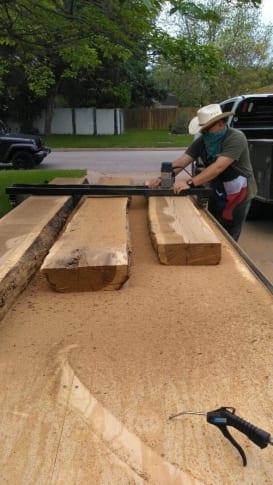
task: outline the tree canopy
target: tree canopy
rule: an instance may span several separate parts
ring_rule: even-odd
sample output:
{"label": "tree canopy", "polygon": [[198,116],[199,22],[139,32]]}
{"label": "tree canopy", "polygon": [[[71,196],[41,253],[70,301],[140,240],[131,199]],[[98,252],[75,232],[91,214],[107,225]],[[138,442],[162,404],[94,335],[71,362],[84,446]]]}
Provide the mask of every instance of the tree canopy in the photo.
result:
{"label": "tree canopy", "polygon": [[[239,5],[231,9],[225,0],[200,0],[194,7],[190,14],[185,14],[185,9],[175,11],[175,18],[172,23],[172,30],[175,22],[175,36],[168,37],[168,41],[171,45],[166,52],[162,51],[154,66],[154,73],[161,86],[167,86],[172,93],[177,95],[182,105],[203,104],[259,88],[265,82],[270,85],[270,74],[272,80],[272,42],[273,26],[262,24],[258,10],[253,4]],[[169,9],[173,11],[172,4]]]}
{"label": "tree canopy", "polygon": [[[166,1],[157,0],[2,0],[0,4],[0,95],[2,115],[8,112],[13,117],[17,116],[25,127],[31,126],[32,118],[44,108],[47,112],[47,131],[49,131],[52,111],[57,99],[64,104],[75,106],[122,107],[151,104],[154,97],[160,98],[165,94],[163,89],[155,84],[150,67],[153,60],[164,59],[175,68],[191,73],[202,64],[206,76],[211,76],[219,69],[221,64],[219,54],[222,48],[219,38],[217,44],[201,42],[197,32],[189,34],[185,32],[179,38],[175,39],[160,28],[157,23],[158,16]],[[220,19],[219,11],[212,5],[203,5],[201,1],[173,0],[171,4],[170,15],[178,13],[188,22],[192,20],[219,25]],[[227,9],[245,5],[257,7],[261,4],[261,0],[223,0]]]}
{"label": "tree canopy", "polygon": [[159,4],[147,5],[137,0],[124,1],[120,0],[40,0],[1,1],[0,10],[0,92],[2,111],[6,106],[10,112],[20,105],[20,100],[23,96],[25,104],[32,107],[31,114],[24,110],[20,113],[26,117],[33,115],[33,109],[38,111],[45,105],[50,112],[57,95],[65,97],[68,102],[77,98],[77,86],[79,90],[78,103],[109,106],[128,106],[139,96],[142,102],[148,102],[149,90],[155,90],[146,72],[147,54],[155,30]]}

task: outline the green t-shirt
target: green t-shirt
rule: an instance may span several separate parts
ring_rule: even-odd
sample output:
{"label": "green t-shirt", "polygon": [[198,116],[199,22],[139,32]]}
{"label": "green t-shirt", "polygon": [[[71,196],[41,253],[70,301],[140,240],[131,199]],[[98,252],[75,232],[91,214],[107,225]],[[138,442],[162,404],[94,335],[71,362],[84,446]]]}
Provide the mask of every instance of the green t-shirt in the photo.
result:
{"label": "green t-shirt", "polygon": [[[247,140],[244,134],[239,130],[232,128],[228,128],[227,132],[220,145],[218,156],[223,156],[233,158],[234,162],[218,176],[224,181],[235,179],[238,175],[242,175],[247,178],[248,192],[247,198],[250,199],[254,197],[257,192],[257,188],[252,166],[251,164]],[[212,162],[208,162],[204,140],[202,135],[195,139],[185,152],[195,160],[197,160],[200,156],[205,166],[207,166]]]}

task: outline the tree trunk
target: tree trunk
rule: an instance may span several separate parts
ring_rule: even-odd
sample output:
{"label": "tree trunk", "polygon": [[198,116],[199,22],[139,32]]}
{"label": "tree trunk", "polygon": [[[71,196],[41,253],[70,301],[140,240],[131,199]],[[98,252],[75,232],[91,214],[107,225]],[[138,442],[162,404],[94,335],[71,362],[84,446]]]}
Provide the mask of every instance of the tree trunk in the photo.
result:
{"label": "tree trunk", "polygon": [[55,106],[55,102],[56,96],[58,92],[59,83],[57,83],[54,90],[51,91],[48,95],[47,101],[47,105],[45,111],[44,132],[45,135],[50,135],[51,133],[51,125]]}

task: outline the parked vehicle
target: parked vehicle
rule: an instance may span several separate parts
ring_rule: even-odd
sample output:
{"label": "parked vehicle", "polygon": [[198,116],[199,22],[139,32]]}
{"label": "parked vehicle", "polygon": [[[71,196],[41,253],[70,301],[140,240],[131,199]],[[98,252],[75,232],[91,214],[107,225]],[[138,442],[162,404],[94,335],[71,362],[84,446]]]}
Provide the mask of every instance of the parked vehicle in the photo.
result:
{"label": "parked vehicle", "polygon": [[51,152],[50,148],[44,146],[40,137],[35,135],[22,134],[18,133],[12,133],[0,119],[0,164],[12,164],[15,169],[31,169],[40,164],[47,155]]}
{"label": "parked vehicle", "polygon": [[228,99],[220,103],[221,107],[224,112],[231,111],[235,114],[229,118],[228,122],[229,126],[239,129],[244,132],[244,133],[248,139],[268,139],[273,140],[273,94],[255,94],[251,95],[243,95]]}

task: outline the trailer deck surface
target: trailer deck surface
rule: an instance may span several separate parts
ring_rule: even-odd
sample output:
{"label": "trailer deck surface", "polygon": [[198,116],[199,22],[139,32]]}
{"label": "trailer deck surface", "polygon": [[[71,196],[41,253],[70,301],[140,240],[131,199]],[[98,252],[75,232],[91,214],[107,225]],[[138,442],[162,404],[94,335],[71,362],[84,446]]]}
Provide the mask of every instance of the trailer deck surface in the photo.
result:
{"label": "trailer deck surface", "polygon": [[2,386],[0,401],[1,418],[0,439],[1,482],[8,485],[143,484],[167,485],[180,484],[271,484],[273,473],[273,449],[269,446],[262,451],[242,434],[231,428],[232,433],[247,453],[248,465],[243,467],[240,455],[215,427],[206,423],[205,416],[185,416],[172,421],[167,419],[170,415],[183,410],[209,411],[222,406],[234,406],[238,415],[273,434],[273,296],[250,270],[236,250],[212,222],[208,220],[222,243],[222,261],[217,266],[164,266],[159,263],[153,250],[147,224],[147,206],[144,197],[133,197],[129,212],[132,249],[132,262],[129,282],[121,290],[60,294],[52,291],[43,275],[37,273],[6,315],[0,325],[0,375]]}

